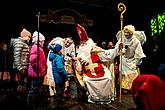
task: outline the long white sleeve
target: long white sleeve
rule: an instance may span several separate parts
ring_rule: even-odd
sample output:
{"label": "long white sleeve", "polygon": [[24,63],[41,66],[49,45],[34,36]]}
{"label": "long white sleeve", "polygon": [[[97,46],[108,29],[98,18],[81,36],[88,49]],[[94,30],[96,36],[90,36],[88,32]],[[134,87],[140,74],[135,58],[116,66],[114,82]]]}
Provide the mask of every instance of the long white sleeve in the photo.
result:
{"label": "long white sleeve", "polygon": [[100,60],[103,62],[109,61],[113,61],[116,56],[117,56],[118,52],[117,53],[118,49],[116,48],[113,49],[105,50],[105,52],[103,52],[99,53]]}

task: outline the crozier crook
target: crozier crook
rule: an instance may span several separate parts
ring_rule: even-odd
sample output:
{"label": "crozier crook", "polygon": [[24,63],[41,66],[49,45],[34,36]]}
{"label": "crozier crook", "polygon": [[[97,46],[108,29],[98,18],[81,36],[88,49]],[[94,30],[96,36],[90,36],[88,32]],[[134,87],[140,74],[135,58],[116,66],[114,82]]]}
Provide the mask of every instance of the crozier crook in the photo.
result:
{"label": "crozier crook", "polygon": [[[126,6],[122,3],[119,3],[118,6],[118,10],[122,13],[120,14],[121,28],[121,37],[120,35],[121,39],[121,44],[123,41],[122,37],[123,35],[123,31],[122,33],[123,29],[123,14],[124,14],[126,10]],[[120,49],[120,67],[119,65],[120,69],[119,67],[120,71],[119,75],[120,81],[120,93],[119,100],[121,103],[121,98],[122,88],[121,90],[122,84],[122,80],[121,82],[122,76],[122,49]]]}

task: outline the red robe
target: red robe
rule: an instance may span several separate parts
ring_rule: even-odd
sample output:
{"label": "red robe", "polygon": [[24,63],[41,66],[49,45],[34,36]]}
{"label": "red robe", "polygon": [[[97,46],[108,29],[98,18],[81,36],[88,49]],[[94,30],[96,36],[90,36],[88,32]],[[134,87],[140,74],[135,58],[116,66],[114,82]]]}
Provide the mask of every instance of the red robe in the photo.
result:
{"label": "red robe", "polygon": [[158,76],[154,75],[142,75],[138,76],[133,82],[132,87],[132,93],[135,104],[137,104],[137,105],[140,109],[141,110],[165,110],[165,84]]}
{"label": "red robe", "polygon": [[[104,73],[104,69],[100,61],[100,60],[99,56],[95,53],[91,53],[91,56],[92,64],[89,65],[84,67],[84,71],[87,76],[91,78],[96,78],[103,77],[105,72]],[[91,73],[96,73],[94,75]]]}

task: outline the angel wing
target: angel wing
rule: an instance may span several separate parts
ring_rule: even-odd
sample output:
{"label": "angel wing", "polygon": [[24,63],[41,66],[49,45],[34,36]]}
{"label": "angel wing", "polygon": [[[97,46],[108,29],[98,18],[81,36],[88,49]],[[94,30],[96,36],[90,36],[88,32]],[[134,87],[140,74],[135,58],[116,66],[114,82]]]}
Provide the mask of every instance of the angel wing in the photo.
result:
{"label": "angel wing", "polygon": [[146,42],[146,36],[144,32],[145,31],[135,31],[135,33],[134,33],[137,38],[138,40],[139,38],[139,42],[140,41],[142,45]]}
{"label": "angel wing", "polygon": [[[135,31],[134,35],[135,35],[137,39],[141,42],[141,46],[142,45],[146,42],[146,36],[144,32],[145,31]],[[116,35],[116,36],[117,39],[118,41],[121,36],[121,31],[118,31]],[[123,35],[124,35],[124,34],[123,33]]]}

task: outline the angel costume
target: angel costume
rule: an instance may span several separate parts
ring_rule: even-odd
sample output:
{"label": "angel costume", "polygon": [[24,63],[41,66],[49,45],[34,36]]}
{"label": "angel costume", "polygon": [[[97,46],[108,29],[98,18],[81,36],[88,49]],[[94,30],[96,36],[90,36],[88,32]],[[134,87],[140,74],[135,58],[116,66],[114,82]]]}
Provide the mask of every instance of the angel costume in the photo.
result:
{"label": "angel costume", "polygon": [[139,71],[138,64],[139,66],[142,62],[142,60],[145,56],[146,57],[144,53],[143,52],[142,46],[146,39],[145,35],[143,31],[142,32],[138,31],[135,32],[135,30],[134,26],[130,25],[128,25],[124,27],[124,32],[122,38],[123,36],[123,41],[121,41],[121,37],[120,39],[119,36],[121,33],[118,32],[117,35],[118,41],[116,45],[117,46],[122,42],[124,48],[122,50],[123,53],[122,58],[122,84],[121,84],[123,89],[130,90],[132,85],[133,80],[138,76],[139,72],[138,69]]}

